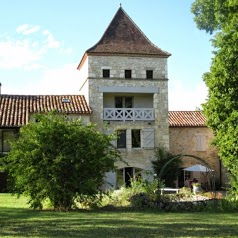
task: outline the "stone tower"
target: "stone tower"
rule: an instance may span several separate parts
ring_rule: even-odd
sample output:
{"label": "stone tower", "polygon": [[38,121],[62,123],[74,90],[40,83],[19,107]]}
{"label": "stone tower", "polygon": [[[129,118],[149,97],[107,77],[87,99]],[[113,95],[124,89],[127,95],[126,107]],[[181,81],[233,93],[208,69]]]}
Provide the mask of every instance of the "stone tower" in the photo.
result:
{"label": "stone tower", "polygon": [[145,171],[152,171],[151,162],[154,158],[154,149],[160,145],[169,148],[168,102],[168,89],[167,58],[171,55],[153,44],[143,33],[127,14],[120,5],[120,7],[100,40],[92,47],[85,52],[78,67],[80,74],[81,85],[80,92],[85,95],[87,101],[93,112],[91,118],[91,122],[96,123],[99,130],[103,130],[106,122],[110,131],[118,133],[118,140],[113,142],[120,151],[123,158],[127,163],[118,162],[117,166],[118,170],[107,174],[107,180],[113,188],[118,188],[125,183],[129,185],[131,177],[140,176],[147,177],[147,179],[152,179],[153,175],[149,176]]}

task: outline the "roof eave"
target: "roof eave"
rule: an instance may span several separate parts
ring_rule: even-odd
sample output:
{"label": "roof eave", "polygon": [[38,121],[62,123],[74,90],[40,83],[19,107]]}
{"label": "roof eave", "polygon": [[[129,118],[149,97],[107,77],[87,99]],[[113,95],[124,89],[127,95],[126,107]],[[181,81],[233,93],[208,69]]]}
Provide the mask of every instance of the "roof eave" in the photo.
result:
{"label": "roof eave", "polygon": [[88,56],[88,55],[87,51],[86,51],[83,56],[77,68],[79,71],[81,69],[83,65],[86,60],[86,59]]}
{"label": "roof eave", "polygon": [[163,58],[167,58],[171,56],[172,55],[168,53],[164,54],[158,54],[142,53],[128,53],[124,52],[126,53],[120,52],[89,52],[85,53],[88,57],[89,55],[91,56],[95,55],[96,57],[96,55],[101,56],[120,56],[118,55],[127,56],[138,56],[147,57],[151,57],[156,58],[154,57]]}

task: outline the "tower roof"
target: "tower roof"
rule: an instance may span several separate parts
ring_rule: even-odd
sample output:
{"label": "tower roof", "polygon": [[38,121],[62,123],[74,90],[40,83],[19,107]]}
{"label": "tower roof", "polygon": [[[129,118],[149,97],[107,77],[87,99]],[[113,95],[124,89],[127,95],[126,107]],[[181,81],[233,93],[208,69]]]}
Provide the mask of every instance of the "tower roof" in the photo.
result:
{"label": "tower roof", "polygon": [[114,17],[107,28],[100,40],[92,47],[88,49],[85,53],[83,58],[80,63],[79,68],[84,58],[88,55],[131,55],[140,56],[138,55],[153,57],[164,57],[166,58],[170,56],[169,52],[164,51],[153,44],[145,35],[127,14],[121,6],[120,6]]}

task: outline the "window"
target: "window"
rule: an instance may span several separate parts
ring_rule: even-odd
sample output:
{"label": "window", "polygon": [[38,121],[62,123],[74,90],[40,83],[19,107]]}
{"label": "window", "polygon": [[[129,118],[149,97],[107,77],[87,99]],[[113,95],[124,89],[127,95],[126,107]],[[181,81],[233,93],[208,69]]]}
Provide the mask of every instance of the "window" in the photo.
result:
{"label": "window", "polygon": [[115,97],[115,108],[132,108],[133,106],[133,97]]}
{"label": "window", "polygon": [[153,70],[146,70],[146,79],[153,79]]}
{"label": "window", "polygon": [[103,69],[103,78],[110,78],[110,70],[108,69]]}
{"label": "window", "polygon": [[135,129],[131,130],[132,148],[140,148],[141,146],[141,130],[137,129]]}
{"label": "window", "polygon": [[126,130],[118,130],[117,133],[117,148],[126,148]]}
{"label": "window", "polygon": [[131,78],[131,70],[125,70],[125,78]]}
{"label": "window", "polygon": [[14,135],[13,131],[9,131],[11,130],[7,131],[8,130],[4,131],[0,132],[0,151],[3,152],[9,152],[10,150],[10,144],[9,142],[14,140]]}

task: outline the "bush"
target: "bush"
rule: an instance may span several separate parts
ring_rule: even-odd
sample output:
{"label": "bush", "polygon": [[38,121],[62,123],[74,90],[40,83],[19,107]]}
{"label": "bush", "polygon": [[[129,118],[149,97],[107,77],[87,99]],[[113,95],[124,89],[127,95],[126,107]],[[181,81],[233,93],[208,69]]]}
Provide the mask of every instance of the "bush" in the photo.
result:
{"label": "bush", "polygon": [[45,115],[36,115],[37,123],[31,122],[21,128],[19,138],[15,141],[11,143],[11,150],[6,160],[6,169],[11,176],[15,191],[18,195],[23,194],[29,197],[29,202],[32,208],[42,209],[45,200],[49,199],[52,205],[55,209],[66,210],[71,209],[75,204],[76,199],[84,197],[85,201],[94,200],[104,182],[105,173],[114,169],[114,164],[119,157],[119,153],[111,144],[112,135],[107,135],[99,133],[92,124],[84,125],[78,120],[71,120],[59,114],[52,113]]}

